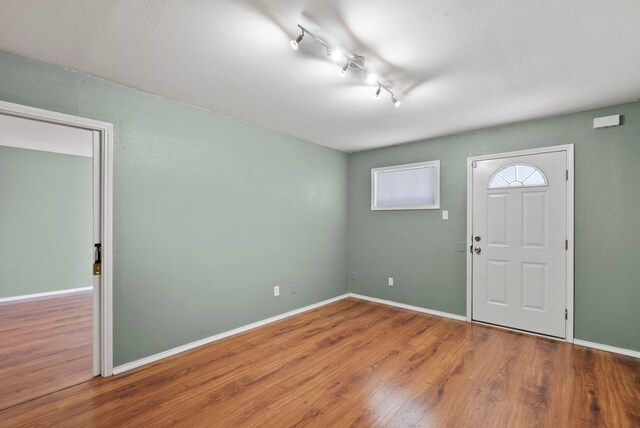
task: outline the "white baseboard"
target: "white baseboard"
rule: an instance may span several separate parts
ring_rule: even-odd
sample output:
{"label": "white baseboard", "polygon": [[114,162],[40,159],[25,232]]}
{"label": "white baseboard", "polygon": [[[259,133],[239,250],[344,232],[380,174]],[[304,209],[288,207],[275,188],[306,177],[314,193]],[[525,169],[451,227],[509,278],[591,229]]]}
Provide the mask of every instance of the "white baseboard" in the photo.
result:
{"label": "white baseboard", "polygon": [[94,288],[91,286],[85,287],[47,292],[25,295],[15,296],[0,298],[0,303],[29,299],[64,294],[91,290]]}
{"label": "white baseboard", "polygon": [[461,321],[467,321],[466,316],[449,313],[405,304],[387,300],[371,297],[354,293],[350,293],[349,296],[358,299],[365,300],[387,305],[396,307],[437,316],[449,318]]}
{"label": "white baseboard", "polygon": [[243,326],[196,341],[167,350],[147,357],[118,366],[113,369],[113,374],[116,375],[133,369],[168,357],[198,347],[253,329],[308,311],[312,310],[349,297],[349,294],[344,294],[339,296],[332,298],[275,316]]}
{"label": "white baseboard", "polygon": [[640,358],[640,351],[631,350],[598,343],[591,342],[583,340],[578,339],[574,339],[574,344],[577,345],[596,349],[605,351],[624,355],[637,358]]}
{"label": "white baseboard", "polygon": [[[113,374],[117,375],[144,365],[152,363],[171,356],[253,329],[308,311],[312,310],[349,297],[378,303],[414,311],[461,321],[467,321],[466,316],[428,309],[387,300],[371,297],[353,293],[348,293],[291,311],[243,326],[174,348],[134,361],[118,366],[113,369]],[[635,357],[640,359],[640,352],[575,339],[574,344]],[[85,289],[76,289],[77,292]]]}
{"label": "white baseboard", "polygon": [[[467,321],[466,316],[458,315],[424,308],[372,297],[351,293],[348,295],[353,298],[365,300],[392,306],[410,310],[453,319],[463,321]],[[619,354],[637,358],[640,358],[640,351],[631,350],[587,341],[578,339],[574,339],[573,342],[574,345],[582,346]],[[559,339],[538,334],[525,332],[504,327],[491,325],[491,327],[495,327],[512,331],[519,333],[527,333],[536,336],[543,337],[547,339],[552,339],[564,341],[564,339]]]}

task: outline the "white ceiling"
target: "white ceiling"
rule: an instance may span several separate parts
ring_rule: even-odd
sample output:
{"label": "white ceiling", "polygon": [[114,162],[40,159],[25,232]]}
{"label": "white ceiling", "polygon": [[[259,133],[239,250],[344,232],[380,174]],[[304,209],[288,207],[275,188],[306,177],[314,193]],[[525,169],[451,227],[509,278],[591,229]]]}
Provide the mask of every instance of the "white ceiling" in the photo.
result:
{"label": "white ceiling", "polygon": [[0,146],[11,147],[87,157],[93,157],[93,132],[90,130],[40,121],[17,116],[0,114]]}
{"label": "white ceiling", "polygon": [[[297,0],[0,0],[0,49],[60,65],[223,114],[251,121],[319,144],[349,152],[632,101],[640,99],[640,1],[636,0],[421,0]],[[373,100],[374,87],[368,86],[356,72],[340,77],[340,65],[332,62],[321,47],[307,37],[296,52],[289,45],[299,23],[339,42],[350,52],[365,56],[368,65],[390,80],[404,104],[396,109],[386,96]]]}

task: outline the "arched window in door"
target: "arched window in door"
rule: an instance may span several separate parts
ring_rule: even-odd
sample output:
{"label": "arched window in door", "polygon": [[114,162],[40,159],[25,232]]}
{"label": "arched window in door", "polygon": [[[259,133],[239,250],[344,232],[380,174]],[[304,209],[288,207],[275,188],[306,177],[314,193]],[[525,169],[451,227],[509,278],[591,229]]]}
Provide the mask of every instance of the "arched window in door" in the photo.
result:
{"label": "arched window in door", "polygon": [[529,164],[518,163],[505,166],[494,173],[489,181],[488,189],[493,189],[517,187],[529,187],[546,186],[548,183],[545,175],[537,168]]}

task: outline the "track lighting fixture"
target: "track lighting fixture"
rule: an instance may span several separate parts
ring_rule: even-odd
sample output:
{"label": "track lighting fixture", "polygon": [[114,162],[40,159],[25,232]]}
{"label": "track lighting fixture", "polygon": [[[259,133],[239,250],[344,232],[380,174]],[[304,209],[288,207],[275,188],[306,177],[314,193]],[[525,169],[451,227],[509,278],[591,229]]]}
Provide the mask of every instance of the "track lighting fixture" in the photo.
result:
{"label": "track lighting fixture", "polygon": [[350,61],[347,61],[340,71],[341,75],[345,75],[345,74],[347,70],[350,65]]}
{"label": "track lighting fixture", "polygon": [[303,29],[301,29],[302,31],[300,35],[295,40],[291,40],[290,43],[291,47],[295,50],[299,49],[298,48],[299,43],[301,42],[304,36],[305,30]]}
{"label": "track lighting fixture", "polygon": [[292,48],[297,50],[299,44],[306,33],[313,39],[325,47],[327,54],[335,61],[346,59],[346,62],[340,70],[340,75],[345,75],[347,71],[350,67],[360,69],[364,74],[366,81],[370,84],[377,84],[378,87],[373,98],[378,99],[380,94],[383,89],[391,95],[391,100],[395,107],[400,107],[401,101],[396,98],[394,92],[388,87],[389,83],[373,72],[369,70],[364,66],[365,60],[362,56],[351,55],[340,49],[336,48],[331,48],[328,43],[323,40],[317,35],[298,24],[301,31],[300,36],[295,40],[290,41]]}

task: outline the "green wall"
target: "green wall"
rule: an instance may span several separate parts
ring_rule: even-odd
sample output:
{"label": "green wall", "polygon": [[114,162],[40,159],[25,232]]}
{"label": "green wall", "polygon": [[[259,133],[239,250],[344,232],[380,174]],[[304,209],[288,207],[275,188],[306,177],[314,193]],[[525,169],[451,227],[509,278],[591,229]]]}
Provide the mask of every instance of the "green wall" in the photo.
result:
{"label": "green wall", "polygon": [[92,158],[0,146],[0,298],[91,286],[93,282],[91,270],[93,240],[92,211]]}
{"label": "green wall", "polygon": [[[634,267],[638,259],[637,247],[640,242],[640,102],[603,109],[518,124],[353,154],[349,160],[349,271],[356,275],[349,283],[352,292],[461,315],[466,313],[466,161],[469,156],[556,145],[575,143],[575,337],[581,339],[640,351],[640,280]],[[391,211],[370,211],[370,168],[429,160],[441,160],[441,209],[449,211],[449,220],[441,220],[441,210]],[[592,118],[612,114],[624,114],[624,123],[621,127],[592,130]],[[387,287],[387,277],[395,277],[395,287]]]}
{"label": "green wall", "polygon": [[[4,52],[0,52],[0,99],[114,123],[114,341],[116,366],[124,363],[347,292],[347,282],[353,292],[458,314],[465,314],[466,156],[569,143],[576,143],[576,338],[640,351],[640,312],[635,308],[640,300],[640,282],[631,267],[640,233],[640,106],[633,104],[347,155],[237,120]],[[441,206],[451,214],[448,221],[441,220],[441,211],[370,211],[370,168],[440,158],[442,175]],[[617,113],[626,115],[622,127],[594,131],[591,126],[592,117]],[[281,297],[272,298],[272,286],[281,285]],[[388,275],[396,279],[394,288],[385,285]],[[292,283],[298,284],[296,295],[289,292]]]}
{"label": "green wall", "polygon": [[[0,100],[106,121],[114,124],[114,362],[118,365],[347,292],[347,155],[254,125],[5,52],[0,52]],[[281,297],[273,298],[274,285],[281,285]],[[292,283],[297,284],[297,294],[289,293]]]}

